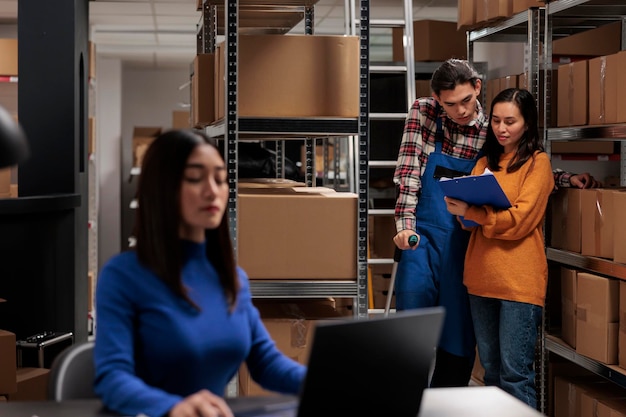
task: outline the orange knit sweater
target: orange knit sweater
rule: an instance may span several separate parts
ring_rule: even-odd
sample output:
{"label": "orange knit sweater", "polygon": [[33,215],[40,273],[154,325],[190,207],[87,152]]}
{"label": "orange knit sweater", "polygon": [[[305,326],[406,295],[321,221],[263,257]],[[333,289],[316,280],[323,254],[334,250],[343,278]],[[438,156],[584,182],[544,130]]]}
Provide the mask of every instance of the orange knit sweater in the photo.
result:
{"label": "orange knit sweater", "polygon": [[[506,167],[514,152],[501,156],[500,165],[504,169],[493,172],[512,205],[510,209],[497,211],[489,206],[470,206],[464,217],[479,224],[472,231],[465,261],[464,282],[470,294],[480,296],[527,303],[543,306],[547,287],[547,264],[543,231],[543,222],[548,199],[555,186],[549,156],[545,153],[535,153],[535,157],[528,160],[517,172],[506,173]],[[471,174],[482,174],[487,165],[487,160],[484,156],[477,163]]]}

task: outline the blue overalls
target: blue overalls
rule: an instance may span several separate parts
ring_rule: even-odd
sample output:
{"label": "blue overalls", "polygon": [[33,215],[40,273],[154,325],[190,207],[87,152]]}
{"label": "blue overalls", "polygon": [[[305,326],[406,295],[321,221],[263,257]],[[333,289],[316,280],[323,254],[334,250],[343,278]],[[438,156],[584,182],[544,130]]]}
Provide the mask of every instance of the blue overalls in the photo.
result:
{"label": "blue overalls", "polygon": [[418,247],[414,250],[404,250],[397,266],[395,292],[397,310],[402,310],[440,305],[445,307],[446,313],[439,348],[454,355],[468,358],[472,364],[475,353],[475,340],[467,292],[463,282],[464,261],[470,233],[461,228],[456,218],[447,211],[444,196],[434,177],[435,168],[437,165],[454,170],[469,173],[478,159],[463,159],[442,154],[443,132],[441,118],[437,118],[436,150],[430,154],[421,181],[421,190],[416,210],[416,231],[421,237]]}

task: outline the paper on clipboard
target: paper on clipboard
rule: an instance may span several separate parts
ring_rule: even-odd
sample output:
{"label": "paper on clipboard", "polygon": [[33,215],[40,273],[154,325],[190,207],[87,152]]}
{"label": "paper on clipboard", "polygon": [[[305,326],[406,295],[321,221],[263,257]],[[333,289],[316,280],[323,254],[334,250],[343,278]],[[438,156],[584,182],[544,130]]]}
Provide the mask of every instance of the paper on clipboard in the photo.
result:
{"label": "paper on clipboard", "polygon": [[[484,173],[479,175],[474,175],[452,178],[441,178],[438,182],[445,196],[464,201],[468,204],[478,206],[489,205],[497,209],[506,209],[512,206],[492,172],[486,168]],[[463,223],[467,226],[476,226],[477,224],[471,221],[462,219]]]}

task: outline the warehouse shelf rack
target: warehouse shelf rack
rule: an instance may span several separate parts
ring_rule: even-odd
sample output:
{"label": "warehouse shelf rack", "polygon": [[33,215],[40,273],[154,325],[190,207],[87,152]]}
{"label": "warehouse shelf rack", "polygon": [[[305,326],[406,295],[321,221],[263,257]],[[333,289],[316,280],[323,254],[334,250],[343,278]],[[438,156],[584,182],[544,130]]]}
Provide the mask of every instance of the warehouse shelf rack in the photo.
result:
{"label": "warehouse shelf rack", "polygon": [[[600,1],[594,0],[558,0],[546,3],[545,8],[532,8],[526,13],[519,14],[497,25],[468,33],[468,46],[477,41],[512,41],[528,36],[526,71],[530,70],[530,90],[543,106],[542,114],[544,123],[544,137],[547,151],[550,152],[550,140],[626,140],[626,125],[582,126],[578,127],[556,128],[550,127],[551,99],[552,82],[551,77],[552,64],[543,65],[552,62],[552,38],[564,37],[608,23],[618,20],[625,22],[626,6],[623,2],[611,0]],[[547,373],[547,359],[550,352],[558,355],[621,386],[626,388],[626,372],[614,366],[606,365],[576,353],[573,349],[556,337],[547,333],[547,315],[544,315],[538,364],[538,389],[540,393],[539,403],[542,411],[546,411]],[[547,260],[619,279],[626,279],[626,266],[600,258],[590,257],[548,247],[546,250]],[[626,185],[626,144],[622,141],[620,155],[621,160],[620,179],[622,185]],[[624,27],[623,23],[622,28],[622,50],[626,45]],[[543,83],[538,77],[543,70]],[[543,33],[543,48],[539,47]]]}
{"label": "warehouse shelf rack", "polygon": [[[357,275],[353,281],[251,280],[251,290],[254,297],[272,298],[327,297],[350,297],[354,299],[354,315],[359,318],[367,318],[367,200],[369,140],[369,0],[360,0],[360,32],[359,117],[352,119],[308,118],[304,119],[239,117],[237,113],[237,49],[239,33],[243,33],[240,12],[250,6],[258,5],[259,1],[205,0],[202,7],[203,13],[202,27],[198,37],[198,51],[213,52],[215,48],[215,40],[220,22],[218,15],[223,15],[224,22],[222,26],[225,30],[226,60],[225,80],[226,88],[225,119],[205,129],[207,134],[224,140],[229,187],[228,214],[235,251],[237,247],[237,172],[238,142],[253,134],[257,137],[265,135],[281,145],[281,139],[300,138],[305,140],[306,161],[314,161],[315,142],[316,138],[356,136],[358,150],[353,154],[358,156],[356,171],[358,188],[357,263]],[[285,6],[300,8],[305,20],[305,34],[313,35],[314,0],[273,1],[267,0],[263,5],[275,11],[283,10]],[[313,166],[307,162],[305,178],[308,186],[313,186]],[[277,146],[277,160],[282,160],[282,146]]]}

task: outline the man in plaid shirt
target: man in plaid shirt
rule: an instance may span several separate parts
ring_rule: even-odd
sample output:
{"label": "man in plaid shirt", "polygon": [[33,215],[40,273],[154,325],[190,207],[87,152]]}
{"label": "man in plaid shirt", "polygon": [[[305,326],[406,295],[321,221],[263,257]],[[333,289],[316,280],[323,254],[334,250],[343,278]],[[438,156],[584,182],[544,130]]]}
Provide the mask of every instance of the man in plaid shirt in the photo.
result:
{"label": "man in plaid shirt", "polygon": [[[431,382],[432,387],[463,386],[469,383],[475,355],[475,342],[467,292],[463,284],[463,266],[469,235],[467,231],[462,230],[456,219],[447,211],[442,192],[436,182],[441,177],[450,177],[468,174],[475,164],[485,140],[489,120],[478,100],[482,84],[481,76],[466,60],[450,59],[442,64],[433,74],[431,81],[432,97],[419,98],[413,103],[406,120],[394,177],[398,192],[395,210],[397,235],[393,238],[397,248],[404,251],[397,266],[395,283],[396,309],[401,310],[439,305],[446,307],[446,315]],[[557,186],[594,187],[600,185],[588,173],[576,175],[557,170],[554,175]],[[412,235],[417,239],[417,245],[408,243]]]}

